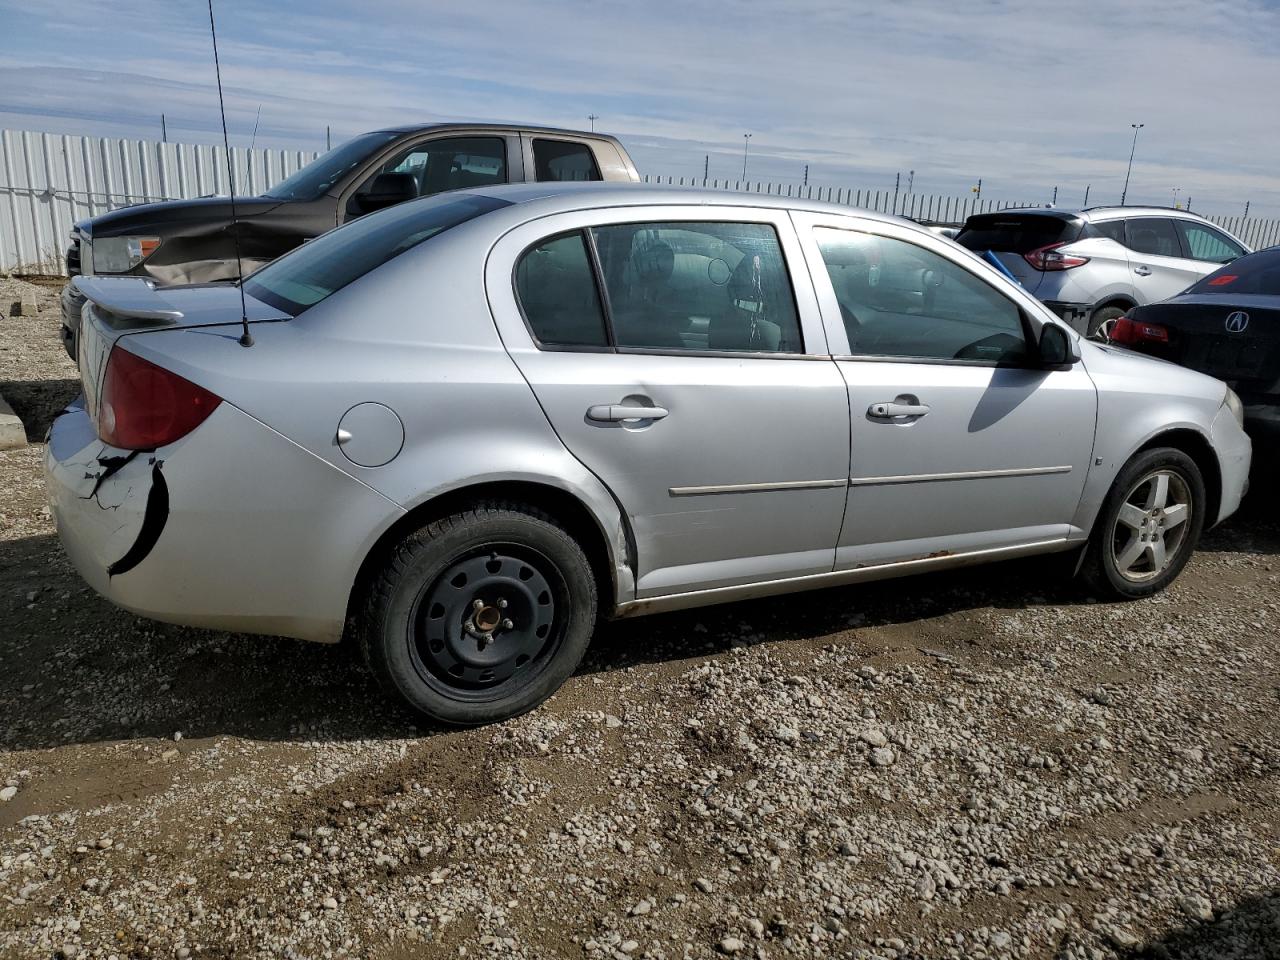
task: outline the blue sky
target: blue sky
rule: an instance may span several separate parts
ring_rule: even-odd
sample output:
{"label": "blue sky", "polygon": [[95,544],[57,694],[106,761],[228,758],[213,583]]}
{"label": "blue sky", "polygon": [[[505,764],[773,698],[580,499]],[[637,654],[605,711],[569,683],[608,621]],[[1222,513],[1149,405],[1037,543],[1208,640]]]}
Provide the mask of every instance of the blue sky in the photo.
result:
{"label": "blue sky", "polygon": [[[620,135],[645,173],[699,176],[707,154],[713,178],[741,175],[743,133],[750,131],[750,177],[798,183],[808,163],[811,183],[892,190],[896,173],[914,169],[916,191],[959,194],[982,177],[984,196],[1033,202],[1079,203],[1091,183],[1090,202],[1118,202],[1130,146],[1130,123],[1142,122],[1129,201],[1171,204],[1176,196],[1209,213],[1280,215],[1280,56],[1280,6],[1273,0],[1083,0],[1054,4],[1000,0],[723,0],[704,4],[659,0],[493,0],[472,4],[398,0],[365,0],[356,7],[326,0],[215,0],[230,130],[235,145],[247,145],[260,106],[259,145],[323,148],[327,124],[335,141],[364,130],[401,122],[475,118],[586,127],[588,113],[599,114],[598,128]],[[0,126],[155,139],[164,111],[171,140],[210,142],[220,135],[204,0],[61,0],[57,3],[0,2]]]}

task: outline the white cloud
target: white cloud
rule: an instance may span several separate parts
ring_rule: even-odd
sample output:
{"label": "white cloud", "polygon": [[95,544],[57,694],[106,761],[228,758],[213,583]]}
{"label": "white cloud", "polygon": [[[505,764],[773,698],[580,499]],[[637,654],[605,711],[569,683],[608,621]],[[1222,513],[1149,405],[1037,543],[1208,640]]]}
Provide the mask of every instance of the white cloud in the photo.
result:
{"label": "white cloud", "polygon": [[[712,177],[740,175],[742,132],[751,131],[751,175],[798,181],[807,162],[812,182],[891,188],[895,173],[913,169],[918,190],[957,193],[983,177],[984,194],[1045,201],[1056,184],[1064,202],[1077,202],[1089,183],[1095,201],[1117,200],[1128,156],[1131,122],[1143,122],[1130,199],[1168,203],[1176,186],[1200,208],[1234,213],[1249,199],[1255,212],[1280,214],[1279,130],[1273,92],[1280,88],[1280,10],[1256,0],[1230,4],[1203,0],[1080,0],[1068,6],[1001,0],[913,0],[891,4],[828,0],[727,0],[711,5],[605,0],[493,0],[481,5],[436,5],[407,0],[367,0],[356,13],[325,2],[262,5],[218,0],[219,29],[229,121],[243,142],[262,103],[260,142],[321,146],[326,123],[340,136],[391,123],[468,116],[581,126],[592,111],[624,139],[646,171],[692,176],[710,154]],[[82,32],[26,23],[20,7],[0,5],[0,16],[36,31],[30,42],[0,57],[0,122],[32,128],[153,135],[162,109],[179,133],[207,141],[218,127],[203,6],[122,0],[108,23],[89,0],[67,0],[64,24],[96,18],[91,44]]]}

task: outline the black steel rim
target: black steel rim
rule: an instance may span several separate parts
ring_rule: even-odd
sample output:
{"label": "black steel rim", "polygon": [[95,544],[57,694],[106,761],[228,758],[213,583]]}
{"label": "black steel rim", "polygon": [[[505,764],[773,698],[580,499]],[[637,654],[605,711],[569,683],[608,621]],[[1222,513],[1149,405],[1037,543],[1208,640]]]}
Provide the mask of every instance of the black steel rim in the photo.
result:
{"label": "black steel rim", "polygon": [[411,612],[408,642],[414,667],[427,685],[455,700],[494,701],[531,682],[550,662],[561,645],[568,608],[567,586],[556,564],[539,552],[518,544],[492,544],[466,552],[451,560],[443,571],[420,591]]}

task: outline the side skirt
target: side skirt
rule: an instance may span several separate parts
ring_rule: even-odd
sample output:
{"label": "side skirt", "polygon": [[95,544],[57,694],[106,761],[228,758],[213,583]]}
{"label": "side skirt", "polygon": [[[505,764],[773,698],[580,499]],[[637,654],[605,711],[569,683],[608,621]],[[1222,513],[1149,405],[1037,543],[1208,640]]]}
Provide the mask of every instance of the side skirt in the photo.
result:
{"label": "side skirt", "polygon": [[1026,544],[919,558],[825,573],[633,600],[617,605],[612,617],[618,619],[679,610],[862,582],[893,578],[918,573],[969,566],[1026,556],[1065,551],[1079,546],[1079,542],[1063,538]]}

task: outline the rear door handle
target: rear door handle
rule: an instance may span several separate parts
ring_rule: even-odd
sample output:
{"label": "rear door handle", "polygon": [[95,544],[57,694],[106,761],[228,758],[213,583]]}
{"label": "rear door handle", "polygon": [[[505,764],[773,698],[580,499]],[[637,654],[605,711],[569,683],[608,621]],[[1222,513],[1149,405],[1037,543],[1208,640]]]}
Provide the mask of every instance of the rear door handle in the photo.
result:
{"label": "rear door handle", "polygon": [[1134,271],[1137,275],[1144,276],[1151,276],[1152,270],[1149,266],[1143,265],[1134,267]]}
{"label": "rear door handle", "polygon": [[648,406],[628,404],[592,405],[587,412],[588,419],[599,422],[617,422],[633,420],[658,420],[667,417],[669,412],[666,408],[655,406]]}
{"label": "rear door handle", "polygon": [[895,419],[923,417],[929,413],[930,407],[924,404],[910,404],[894,402],[882,402],[869,405],[867,412],[868,416],[875,419]]}

